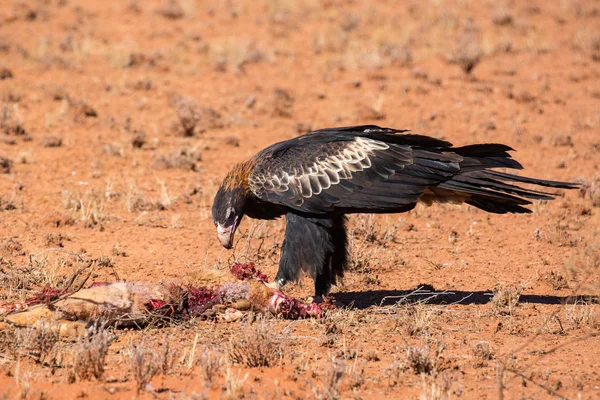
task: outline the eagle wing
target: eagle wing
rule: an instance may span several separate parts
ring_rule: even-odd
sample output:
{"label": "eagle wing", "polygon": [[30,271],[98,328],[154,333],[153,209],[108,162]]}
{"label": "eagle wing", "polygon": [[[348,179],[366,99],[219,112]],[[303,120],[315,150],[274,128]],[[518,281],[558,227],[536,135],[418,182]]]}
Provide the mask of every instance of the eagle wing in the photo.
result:
{"label": "eagle wing", "polygon": [[429,186],[436,185],[449,180],[459,171],[463,157],[451,151],[447,142],[419,135],[396,135],[399,131],[371,126],[328,129],[314,132],[292,140],[274,145],[257,155],[248,177],[249,188],[260,199],[292,208],[305,213],[325,213],[336,210],[347,212],[391,212],[412,208]]}

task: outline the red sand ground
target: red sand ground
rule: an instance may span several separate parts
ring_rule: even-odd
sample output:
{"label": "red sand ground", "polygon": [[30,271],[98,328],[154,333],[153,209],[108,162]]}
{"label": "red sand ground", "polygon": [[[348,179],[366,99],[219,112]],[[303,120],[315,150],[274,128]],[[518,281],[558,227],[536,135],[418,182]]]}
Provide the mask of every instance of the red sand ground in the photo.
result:
{"label": "red sand ground", "polygon": [[[0,176],[2,297],[7,300],[26,296],[28,291],[16,290],[18,278],[31,281],[27,289],[59,284],[80,262],[75,255],[48,249],[56,248],[100,260],[95,280],[167,280],[198,268],[227,268],[235,259],[255,263],[272,278],[276,271],[284,222],[243,221],[235,253],[219,248],[210,216],[211,201],[221,179],[231,166],[273,142],[287,139],[312,128],[369,123],[412,130],[461,144],[498,141],[514,147],[529,176],[586,182],[585,193],[571,192],[553,202],[533,205],[533,215],[490,215],[466,206],[419,207],[408,214],[353,218],[353,270],[336,290],[338,303],[356,305],[322,321],[264,321],[284,351],[273,367],[249,368],[230,362],[225,349],[229,341],[254,328],[248,320],[227,325],[205,322],[136,331],[120,331],[109,349],[102,380],[67,382],[74,343],[57,343],[64,357],[50,366],[37,363],[23,351],[7,351],[7,340],[0,341],[0,398],[16,398],[28,389],[29,398],[130,398],[136,395],[128,343],[169,343],[177,356],[172,369],[154,379],[141,398],[419,398],[536,398],[556,396],[594,398],[600,396],[600,363],[598,307],[587,299],[575,305],[562,304],[567,296],[599,295],[600,1],[414,1],[398,2],[334,1],[163,1],[5,0],[0,5],[0,155],[12,161]],[[443,301],[391,306],[386,296],[402,296],[423,284],[451,293]],[[429,348],[434,370],[422,375],[408,367],[408,350]],[[522,298],[511,310],[488,300],[495,287],[519,289]],[[207,384],[202,355],[215,354],[224,359],[211,386]],[[469,76],[452,60],[476,60],[480,58]],[[298,297],[311,295],[311,283],[286,289]],[[439,358],[434,355],[438,343],[446,347]],[[339,363],[340,381],[330,379]]]}

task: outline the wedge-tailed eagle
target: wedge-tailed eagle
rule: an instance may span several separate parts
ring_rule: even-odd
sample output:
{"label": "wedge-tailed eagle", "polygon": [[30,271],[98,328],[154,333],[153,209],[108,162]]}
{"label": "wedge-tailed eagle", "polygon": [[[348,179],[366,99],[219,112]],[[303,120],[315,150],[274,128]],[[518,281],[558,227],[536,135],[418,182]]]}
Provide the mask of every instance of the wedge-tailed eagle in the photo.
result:
{"label": "wedge-tailed eagle", "polygon": [[555,194],[522,187],[518,184],[568,189],[577,188],[577,184],[524,177],[503,172],[496,169],[523,169],[522,165],[510,156],[511,147],[501,144],[477,144],[454,148],[449,142],[425,136],[403,133],[407,131],[367,125],[322,129],[269,146],[248,160],[234,166],[223,181],[215,197],[212,212],[219,240],[225,248],[231,248],[235,232],[243,217],[268,220],[286,216],[286,228],[276,280],[280,286],[299,277],[301,271],[305,271],[315,280],[315,295],[326,295],[338,277],[342,277],[348,263],[348,245],[345,215],[355,213],[402,213],[413,209],[418,202],[464,203],[491,213],[530,213],[531,200],[552,200]]}

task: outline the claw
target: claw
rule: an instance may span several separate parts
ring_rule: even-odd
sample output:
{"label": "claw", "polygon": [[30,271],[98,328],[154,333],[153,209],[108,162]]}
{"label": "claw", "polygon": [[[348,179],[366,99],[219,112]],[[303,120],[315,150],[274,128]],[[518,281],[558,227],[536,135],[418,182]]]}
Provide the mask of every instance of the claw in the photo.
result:
{"label": "claw", "polygon": [[306,299],[306,302],[310,304],[311,303],[319,304],[324,302],[324,300],[323,296],[319,295],[314,295],[316,296],[311,296]]}

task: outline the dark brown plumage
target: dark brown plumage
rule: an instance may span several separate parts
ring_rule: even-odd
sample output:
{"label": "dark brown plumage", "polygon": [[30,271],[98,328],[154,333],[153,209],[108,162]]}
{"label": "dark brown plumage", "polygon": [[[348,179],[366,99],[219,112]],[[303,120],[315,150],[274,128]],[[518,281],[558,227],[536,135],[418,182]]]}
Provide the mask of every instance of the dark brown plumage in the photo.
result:
{"label": "dark brown plumage", "polygon": [[281,285],[298,278],[301,271],[307,271],[315,280],[316,295],[327,294],[332,283],[343,274],[347,261],[345,215],[352,213],[396,213],[410,211],[419,201],[429,204],[435,202],[466,203],[491,213],[529,213],[530,200],[552,200],[555,194],[519,187],[516,183],[568,189],[577,188],[577,184],[522,177],[494,170],[498,168],[523,169],[510,155],[511,148],[501,144],[479,144],[454,148],[451,143],[425,136],[408,134],[404,131],[373,126],[357,126],[318,130],[296,138],[267,147],[249,160],[235,166],[223,181],[213,203],[213,217],[221,243],[228,249],[232,246],[234,233],[244,215],[258,219],[272,219],[285,215],[287,225],[276,281]]}

